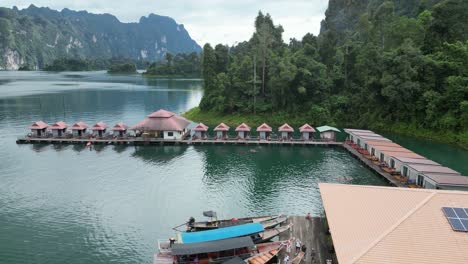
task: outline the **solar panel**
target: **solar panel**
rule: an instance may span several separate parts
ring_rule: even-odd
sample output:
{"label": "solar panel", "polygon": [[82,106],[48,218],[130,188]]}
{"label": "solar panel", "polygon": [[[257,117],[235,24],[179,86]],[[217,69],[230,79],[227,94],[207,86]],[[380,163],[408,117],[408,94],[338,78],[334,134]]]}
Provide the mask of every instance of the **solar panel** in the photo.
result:
{"label": "solar panel", "polygon": [[442,207],[442,209],[453,230],[456,231],[468,232],[468,208],[448,207]]}

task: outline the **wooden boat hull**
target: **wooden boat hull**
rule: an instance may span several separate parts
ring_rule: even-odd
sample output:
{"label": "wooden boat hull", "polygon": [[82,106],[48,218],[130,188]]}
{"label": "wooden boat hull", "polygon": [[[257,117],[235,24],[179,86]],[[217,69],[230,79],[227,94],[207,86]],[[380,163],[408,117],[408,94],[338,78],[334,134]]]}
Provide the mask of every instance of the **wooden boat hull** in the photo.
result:
{"label": "wooden boat hull", "polygon": [[263,224],[264,229],[268,229],[273,228],[287,221],[288,217],[284,216],[283,216],[269,220],[261,222],[262,226]]}
{"label": "wooden boat hull", "polygon": [[248,258],[245,262],[251,264],[264,264],[268,262],[272,259],[279,253],[279,249],[275,249],[262,253],[257,254],[252,257]]}
{"label": "wooden boat hull", "polygon": [[264,231],[252,236],[252,238],[255,244],[257,244],[269,241],[273,238],[284,232],[288,230],[292,227],[292,224],[288,224],[288,225],[270,229],[268,229]]}
{"label": "wooden boat hull", "polygon": [[299,264],[301,262],[305,255],[305,252],[301,251],[295,258],[291,260],[291,264]]}
{"label": "wooden boat hull", "polygon": [[196,222],[192,224],[187,226],[189,231],[200,231],[214,229],[222,227],[226,227],[243,224],[260,222],[272,220],[276,218],[280,217],[280,215],[271,215],[267,216],[239,218],[234,221],[231,219],[220,220],[212,221]]}

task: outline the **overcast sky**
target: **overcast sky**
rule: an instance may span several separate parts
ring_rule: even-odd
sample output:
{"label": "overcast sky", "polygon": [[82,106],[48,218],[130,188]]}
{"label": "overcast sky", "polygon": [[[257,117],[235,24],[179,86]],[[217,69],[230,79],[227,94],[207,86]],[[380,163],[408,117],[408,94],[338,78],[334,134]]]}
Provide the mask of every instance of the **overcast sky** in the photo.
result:
{"label": "overcast sky", "polygon": [[328,4],[328,0],[269,0],[264,1],[244,0],[196,0],[192,1],[176,0],[58,0],[54,1],[40,0],[0,0],[0,6],[11,7],[16,6],[21,9],[28,6],[32,3],[37,6],[45,6],[55,9],[60,10],[66,7],[73,10],[86,10],[93,13],[109,13],[115,15],[121,22],[136,22],[141,17],[153,13],[172,17],[180,24],[184,24],[192,38],[202,45],[207,42],[213,44],[222,43],[231,45],[238,41],[243,41],[249,39],[253,32],[254,19],[259,10],[272,15],[275,24],[281,24],[285,30],[283,37],[287,43],[292,36],[299,39],[308,32],[318,35],[320,28],[320,21],[324,18],[324,14]]}

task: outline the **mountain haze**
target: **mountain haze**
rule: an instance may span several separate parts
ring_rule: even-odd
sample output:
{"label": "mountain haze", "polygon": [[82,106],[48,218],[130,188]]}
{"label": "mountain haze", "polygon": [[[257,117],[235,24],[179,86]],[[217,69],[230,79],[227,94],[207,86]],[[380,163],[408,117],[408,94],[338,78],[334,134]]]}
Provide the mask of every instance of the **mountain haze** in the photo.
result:
{"label": "mountain haze", "polygon": [[32,5],[25,9],[19,10],[15,7],[11,8],[0,8],[0,69],[16,69],[23,65],[28,65],[34,68],[41,68],[58,58],[100,58],[123,57],[136,60],[155,61],[164,57],[167,52],[174,54],[178,53],[197,52],[201,51],[200,47],[190,36],[182,24],[178,24],[172,18],[153,14],[141,18],[138,23],[122,23],[115,16],[108,14],[94,14],[83,11],[74,11],[67,9],[59,11]]}

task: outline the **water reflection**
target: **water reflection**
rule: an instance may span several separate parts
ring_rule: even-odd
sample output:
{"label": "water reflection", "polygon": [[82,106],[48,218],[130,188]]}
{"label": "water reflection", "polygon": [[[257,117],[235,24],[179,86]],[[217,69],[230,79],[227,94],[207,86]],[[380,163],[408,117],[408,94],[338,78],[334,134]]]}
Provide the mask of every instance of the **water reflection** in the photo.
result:
{"label": "water reflection", "polygon": [[131,156],[137,158],[141,159],[148,163],[155,165],[164,165],[171,162],[184,154],[187,150],[188,146],[186,145],[177,145],[173,146],[134,146],[135,150]]}

